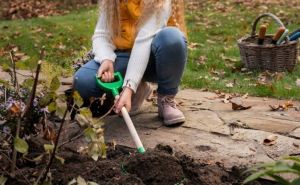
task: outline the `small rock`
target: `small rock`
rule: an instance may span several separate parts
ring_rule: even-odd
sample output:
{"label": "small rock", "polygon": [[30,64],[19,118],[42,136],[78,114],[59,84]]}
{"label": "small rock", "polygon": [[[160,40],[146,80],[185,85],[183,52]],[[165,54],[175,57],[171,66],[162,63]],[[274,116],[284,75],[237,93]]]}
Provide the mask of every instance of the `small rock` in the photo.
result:
{"label": "small rock", "polygon": [[274,135],[272,135],[268,136],[265,140],[264,138],[263,144],[268,146],[272,146],[272,145],[276,144],[276,140],[278,139],[278,136]]}

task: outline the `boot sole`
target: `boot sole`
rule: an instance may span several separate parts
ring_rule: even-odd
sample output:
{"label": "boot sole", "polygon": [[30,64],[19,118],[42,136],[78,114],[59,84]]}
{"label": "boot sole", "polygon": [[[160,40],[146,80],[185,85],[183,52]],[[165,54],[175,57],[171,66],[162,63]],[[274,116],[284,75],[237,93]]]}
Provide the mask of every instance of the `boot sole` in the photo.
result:
{"label": "boot sole", "polygon": [[165,121],[164,119],[164,125],[169,126],[175,125],[185,122],[185,118],[176,118],[178,119],[169,120]]}

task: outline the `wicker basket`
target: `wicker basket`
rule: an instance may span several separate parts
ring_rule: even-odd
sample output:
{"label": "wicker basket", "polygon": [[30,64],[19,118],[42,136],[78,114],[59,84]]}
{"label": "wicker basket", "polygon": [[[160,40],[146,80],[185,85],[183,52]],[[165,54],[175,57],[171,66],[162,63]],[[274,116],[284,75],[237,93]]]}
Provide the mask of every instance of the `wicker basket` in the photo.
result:
{"label": "wicker basket", "polygon": [[244,37],[238,40],[238,44],[240,51],[241,59],[245,66],[247,68],[251,70],[261,70],[265,71],[266,70],[276,72],[289,71],[293,71],[297,60],[298,52],[298,41],[289,41],[288,36],[286,39],[286,43],[279,45],[275,45],[271,44],[272,39],[272,35],[267,35],[264,42],[264,45],[257,45],[258,37],[255,32],[256,32],[256,28],[258,23],[261,18],[265,17],[269,17],[273,18],[280,27],[284,27],[283,23],[274,15],[269,13],[261,15],[257,17],[253,24],[251,36]]}

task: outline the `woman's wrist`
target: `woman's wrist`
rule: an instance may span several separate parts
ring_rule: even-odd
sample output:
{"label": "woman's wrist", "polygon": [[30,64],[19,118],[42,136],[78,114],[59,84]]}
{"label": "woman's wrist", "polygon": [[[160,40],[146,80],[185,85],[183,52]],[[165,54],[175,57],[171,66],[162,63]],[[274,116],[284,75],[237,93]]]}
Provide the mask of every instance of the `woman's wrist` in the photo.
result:
{"label": "woman's wrist", "polygon": [[124,93],[131,95],[132,95],[134,91],[129,87],[125,86],[124,89]]}
{"label": "woman's wrist", "polygon": [[101,61],[101,64],[109,62],[113,63],[113,61],[108,59],[104,59],[106,60]]}

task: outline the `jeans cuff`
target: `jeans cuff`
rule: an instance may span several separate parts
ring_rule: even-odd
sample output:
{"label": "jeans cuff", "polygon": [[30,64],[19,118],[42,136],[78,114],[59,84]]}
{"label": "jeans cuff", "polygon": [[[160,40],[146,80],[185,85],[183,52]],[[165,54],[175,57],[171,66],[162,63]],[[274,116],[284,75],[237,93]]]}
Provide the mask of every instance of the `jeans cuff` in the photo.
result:
{"label": "jeans cuff", "polygon": [[157,92],[158,94],[163,95],[176,95],[178,92],[178,88],[167,89],[158,87]]}

